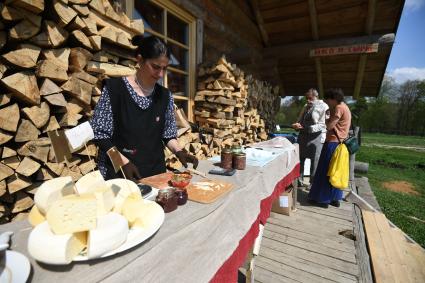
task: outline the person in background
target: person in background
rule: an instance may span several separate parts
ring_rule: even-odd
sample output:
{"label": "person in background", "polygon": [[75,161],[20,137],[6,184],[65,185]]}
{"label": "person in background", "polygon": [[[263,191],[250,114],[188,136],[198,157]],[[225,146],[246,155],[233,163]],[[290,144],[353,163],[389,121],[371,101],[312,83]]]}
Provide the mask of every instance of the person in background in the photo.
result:
{"label": "person in background", "polygon": [[307,102],[302,110],[296,123],[292,124],[292,126],[295,130],[299,130],[298,140],[300,153],[300,171],[301,169],[300,185],[303,185],[302,181],[303,177],[305,160],[307,158],[311,159],[310,172],[310,185],[313,181],[321,151],[326,137],[326,129],[325,120],[326,112],[328,109],[328,105],[318,98],[319,94],[316,90],[312,88],[307,91],[305,95]]}
{"label": "person in background", "polygon": [[343,191],[332,187],[329,181],[329,177],[327,175],[330,161],[335,150],[339,143],[348,137],[350,125],[351,125],[351,113],[347,105],[343,102],[344,98],[343,90],[339,89],[330,89],[325,92],[324,99],[329,106],[330,116],[326,121],[326,126],[327,130],[326,139],[320,157],[318,166],[315,177],[308,196],[310,201],[318,205],[319,206],[327,208],[329,204],[338,207],[343,196]]}
{"label": "person in background", "polygon": [[115,173],[111,162],[107,155],[108,150],[116,147],[124,164],[122,168],[126,178],[137,181],[141,178],[166,172],[164,149],[164,144],[174,153],[183,165],[187,168],[187,162],[192,162],[195,169],[199,161],[180,147],[176,139],[177,135],[173,96],[169,90],[157,83],[163,76],[169,63],[170,51],[166,44],[159,38],[152,36],[144,38],[138,34],[132,40],[132,44],[137,46],[136,57],[139,66],[135,74],[126,77],[112,78],[105,80],[101,96],[95,108],[93,116],[90,122],[94,132],[94,141],[99,147],[98,166],[101,173],[106,180],[124,176]]}

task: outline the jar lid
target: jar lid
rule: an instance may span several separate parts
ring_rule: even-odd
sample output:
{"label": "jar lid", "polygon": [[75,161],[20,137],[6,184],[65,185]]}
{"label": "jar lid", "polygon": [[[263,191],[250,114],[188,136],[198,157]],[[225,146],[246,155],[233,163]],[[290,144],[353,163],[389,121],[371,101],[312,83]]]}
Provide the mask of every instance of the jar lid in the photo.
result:
{"label": "jar lid", "polygon": [[236,152],[238,153],[234,153],[235,156],[242,157],[246,156],[246,153],[242,152]]}
{"label": "jar lid", "polygon": [[167,187],[169,188],[160,189],[158,192],[158,196],[164,196],[169,197],[167,196],[171,195],[175,194],[176,189],[173,187]]}
{"label": "jar lid", "polygon": [[229,148],[223,148],[222,151],[224,153],[230,153],[233,151]]}

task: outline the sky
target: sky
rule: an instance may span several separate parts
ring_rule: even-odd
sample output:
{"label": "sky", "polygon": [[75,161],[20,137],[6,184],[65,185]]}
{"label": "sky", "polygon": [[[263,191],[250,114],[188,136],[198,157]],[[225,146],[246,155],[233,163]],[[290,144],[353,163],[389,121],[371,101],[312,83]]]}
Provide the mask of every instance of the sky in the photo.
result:
{"label": "sky", "polygon": [[425,79],[425,0],[406,0],[396,35],[395,41],[387,67],[386,73],[394,78],[397,83],[402,83],[410,79],[411,80],[417,79],[421,80]]}

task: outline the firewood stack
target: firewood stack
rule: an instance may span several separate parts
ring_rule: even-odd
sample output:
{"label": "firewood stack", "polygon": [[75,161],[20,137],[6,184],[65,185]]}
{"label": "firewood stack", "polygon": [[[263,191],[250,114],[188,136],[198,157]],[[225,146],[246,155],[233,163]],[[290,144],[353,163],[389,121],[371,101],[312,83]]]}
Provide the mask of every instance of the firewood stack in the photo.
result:
{"label": "firewood stack", "polygon": [[8,0],[0,2],[0,186],[0,224],[25,217],[28,210],[33,204],[32,196],[41,182],[59,176],[71,175],[76,179],[93,169],[93,157],[97,154],[94,144],[75,153],[69,167],[56,163],[47,133],[54,130],[70,128],[87,120],[91,115],[94,107],[100,96],[102,79],[106,76],[122,76],[134,73],[134,47],[130,42],[133,35],[143,33],[143,22],[139,20],[131,22],[123,12],[116,12],[107,0]]}
{"label": "firewood stack", "polygon": [[269,127],[273,126],[274,122],[274,116],[278,109],[275,104],[280,105],[279,89],[254,79],[250,75],[246,76],[242,70],[227,62],[224,56],[219,59],[217,63],[211,67],[207,68],[200,68],[198,75],[198,90],[195,97],[195,119],[199,126],[211,134],[205,135],[204,144],[201,144],[202,153],[196,155],[200,158],[209,157],[220,153],[223,147],[235,145],[244,145],[266,140],[267,136],[265,118]]}

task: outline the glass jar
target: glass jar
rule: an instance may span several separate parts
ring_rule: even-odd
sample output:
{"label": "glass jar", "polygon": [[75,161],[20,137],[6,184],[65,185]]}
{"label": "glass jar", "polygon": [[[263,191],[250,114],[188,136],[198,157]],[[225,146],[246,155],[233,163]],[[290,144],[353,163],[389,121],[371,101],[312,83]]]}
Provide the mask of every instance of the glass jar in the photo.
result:
{"label": "glass jar", "polygon": [[187,190],[185,189],[176,189],[177,203],[179,205],[184,205],[187,201],[188,197]]}
{"label": "glass jar", "polygon": [[221,167],[225,169],[232,169],[232,153],[231,149],[227,148],[223,148],[221,154]]}
{"label": "glass jar", "polygon": [[167,213],[173,211],[178,208],[177,207],[177,203],[178,199],[176,193],[176,189],[174,188],[168,188],[164,189],[160,189],[156,198],[156,202],[161,205],[165,213]]}
{"label": "glass jar", "polygon": [[237,153],[233,154],[233,158],[232,162],[233,164],[233,168],[239,170],[244,170],[246,167],[246,154],[242,152],[241,153]]}

